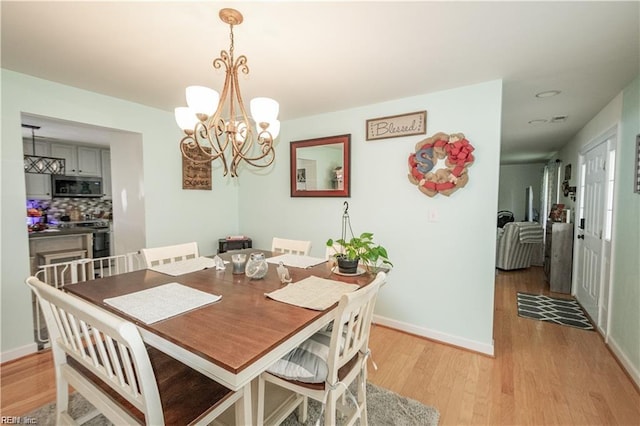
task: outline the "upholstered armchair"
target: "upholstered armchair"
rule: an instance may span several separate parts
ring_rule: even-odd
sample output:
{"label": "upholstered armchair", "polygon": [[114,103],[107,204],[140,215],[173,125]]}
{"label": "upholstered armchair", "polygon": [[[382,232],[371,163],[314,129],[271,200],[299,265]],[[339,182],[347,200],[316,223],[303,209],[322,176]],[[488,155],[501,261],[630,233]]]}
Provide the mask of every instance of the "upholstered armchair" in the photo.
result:
{"label": "upholstered armchair", "polygon": [[544,231],[541,225],[536,222],[511,222],[504,225],[502,229],[498,228],[496,256],[496,267],[500,269],[507,270],[526,268],[530,267],[535,248],[536,250],[543,241]]}

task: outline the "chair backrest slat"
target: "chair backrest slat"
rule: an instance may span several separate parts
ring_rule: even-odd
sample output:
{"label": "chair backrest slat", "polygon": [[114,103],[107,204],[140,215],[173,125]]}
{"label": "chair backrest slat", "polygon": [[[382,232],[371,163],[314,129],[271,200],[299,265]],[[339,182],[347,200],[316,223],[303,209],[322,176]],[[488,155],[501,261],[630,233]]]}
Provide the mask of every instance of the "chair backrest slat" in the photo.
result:
{"label": "chair backrest slat", "polygon": [[[69,346],[74,350],[79,350],[76,341],[72,328],[71,323],[73,319],[63,311],[56,310],[58,313],[61,323],[61,333],[64,333],[65,339],[65,343]],[[56,307],[51,307],[54,309]]]}
{"label": "chair backrest slat", "polygon": [[123,376],[122,366],[120,364],[120,359],[118,354],[116,350],[116,346],[112,337],[108,335],[105,335],[106,346],[107,350],[108,360],[111,366],[112,372],[117,380],[118,385],[122,387],[126,386],[126,382]]}
{"label": "chair backrest slat", "polygon": [[[74,345],[77,350],[80,351],[84,348],[83,341],[83,336],[81,331],[81,327],[79,327],[79,320],[72,315],[68,316],[64,316],[69,318],[70,338],[74,340]],[[82,353],[84,354],[84,350]]]}
{"label": "chair backrest slat", "polygon": [[141,249],[141,253],[144,259],[147,268],[149,268],[160,264],[171,263],[199,257],[199,252],[197,242],[191,242],[189,243],[151,248],[145,248]]}
{"label": "chair backrest slat", "polygon": [[138,383],[135,376],[135,373],[132,367],[133,365],[133,360],[131,360],[130,355],[128,349],[124,345],[120,344],[120,352],[123,358],[122,363],[124,365],[124,369],[126,381],[126,385],[127,384],[132,387],[134,392],[139,394],[142,393],[138,386]]}
{"label": "chair backrest slat", "polygon": [[108,362],[109,358],[107,354],[107,349],[105,346],[105,342],[107,342],[109,338],[104,338],[99,330],[93,329],[95,344],[98,350],[98,354],[100,355],[99,361],[96,357],[95,368],[103,370],[108,379],[112,379],[116,375],[110,362]]}
{"label": "chair backrest slat", "polygon": [[311,248],[311,241],[297,240],[286,239],[274,237],[272,241],[272,246],[271,251],[275,253],[279,253],[301,255],[309,255]]}
{"label": "chair backrest slat", "polygon": [[83,321],[81,321],[82,333],[84,339],[83,346],[88,349],[88,356],[90,357],[93,364],[96,365],[98,364],[98,358],[94,346],[94,342],[92,339],[92,331],[90,327]]}

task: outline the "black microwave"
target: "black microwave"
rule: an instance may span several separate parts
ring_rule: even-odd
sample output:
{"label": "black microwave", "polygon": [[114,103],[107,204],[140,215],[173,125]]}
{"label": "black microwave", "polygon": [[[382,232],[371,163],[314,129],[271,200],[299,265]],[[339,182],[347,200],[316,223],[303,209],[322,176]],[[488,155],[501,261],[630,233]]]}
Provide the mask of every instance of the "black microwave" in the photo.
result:
{"label": "black microwave", "polygon": [[52,191],[53,197],[104,197],[102,177],[75,176],[59,175],[51,175],[52,181]]}

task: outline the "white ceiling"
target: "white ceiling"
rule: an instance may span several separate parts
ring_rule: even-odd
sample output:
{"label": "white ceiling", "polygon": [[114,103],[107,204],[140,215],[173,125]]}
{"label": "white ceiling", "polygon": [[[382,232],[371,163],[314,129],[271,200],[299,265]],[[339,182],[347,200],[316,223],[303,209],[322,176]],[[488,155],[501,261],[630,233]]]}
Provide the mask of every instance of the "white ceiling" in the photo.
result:
{"label": "white ceiling", "polygon": [[[277,99],[281,106],[280,121],[442,90],[503,78],[502,163],[542,161],[566,142],[640,73],[640,2],[445,2],[326,2],[243,2],[174,2],[154,1],[132,2],[17,2],[1,1],[2,41],[1,61],[4,68],[169,111],[184,104],[184,87],[197,83],[220,90],[224,76],[211,68],[212,60],[229,47],[229,28],[217,18],[221,7],[234,7],[243,13],[245,22],[234,28],[236,56],[246,54],[251,74],[240,81],[244,99],[265,95]],[[535,98],[535,93],[560,89],[561,95],[543,99]],[[434,129],[427,124],[428,134],[466,129]],[[564,123],[550,123],[552,116],[568,116]],[[528,121],[544,118],[550,122],[531,126]],[[38,132],[46,137],[46,125]]]}

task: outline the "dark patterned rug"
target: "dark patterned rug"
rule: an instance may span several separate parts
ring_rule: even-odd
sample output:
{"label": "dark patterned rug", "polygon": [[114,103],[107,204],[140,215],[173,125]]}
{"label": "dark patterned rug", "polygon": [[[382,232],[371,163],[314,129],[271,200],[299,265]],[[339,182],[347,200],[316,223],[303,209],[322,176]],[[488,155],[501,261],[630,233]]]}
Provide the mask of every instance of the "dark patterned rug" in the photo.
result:
{"label": "dark patterned rug", "polygon": [[577,301],[573,299],[562,299],[541,295],[536,295],[518,292],[517,297],[518,315],[522,317],[555,323],[557,324],[569,326],[586,330],[594,330],[593,326]]}
{"label": "dark patterned rug", "polygon": [[[439,419],[439,413],[437,409],[414,400],[403,397],[386,389],[367,383],[367,412],[369,424],[379,426],[412,426],[416,425],[437,426]],[[55,410],[55,402],[35,410],[20,418],[29,424],[46,425],[54,425],[56,417]],[[75,391],[70,397],[69,406],[71,414],[75,418],[85,415],[96,409]],[[320,413],[321,404],[309,399],[309,417],[306,425],[314,425]],[[104,416],[99,415],[83,424],[87,426],[109,426],[113,425]],[[281,424],[285,426],[302,426],[297,420],[295,411]]]}

